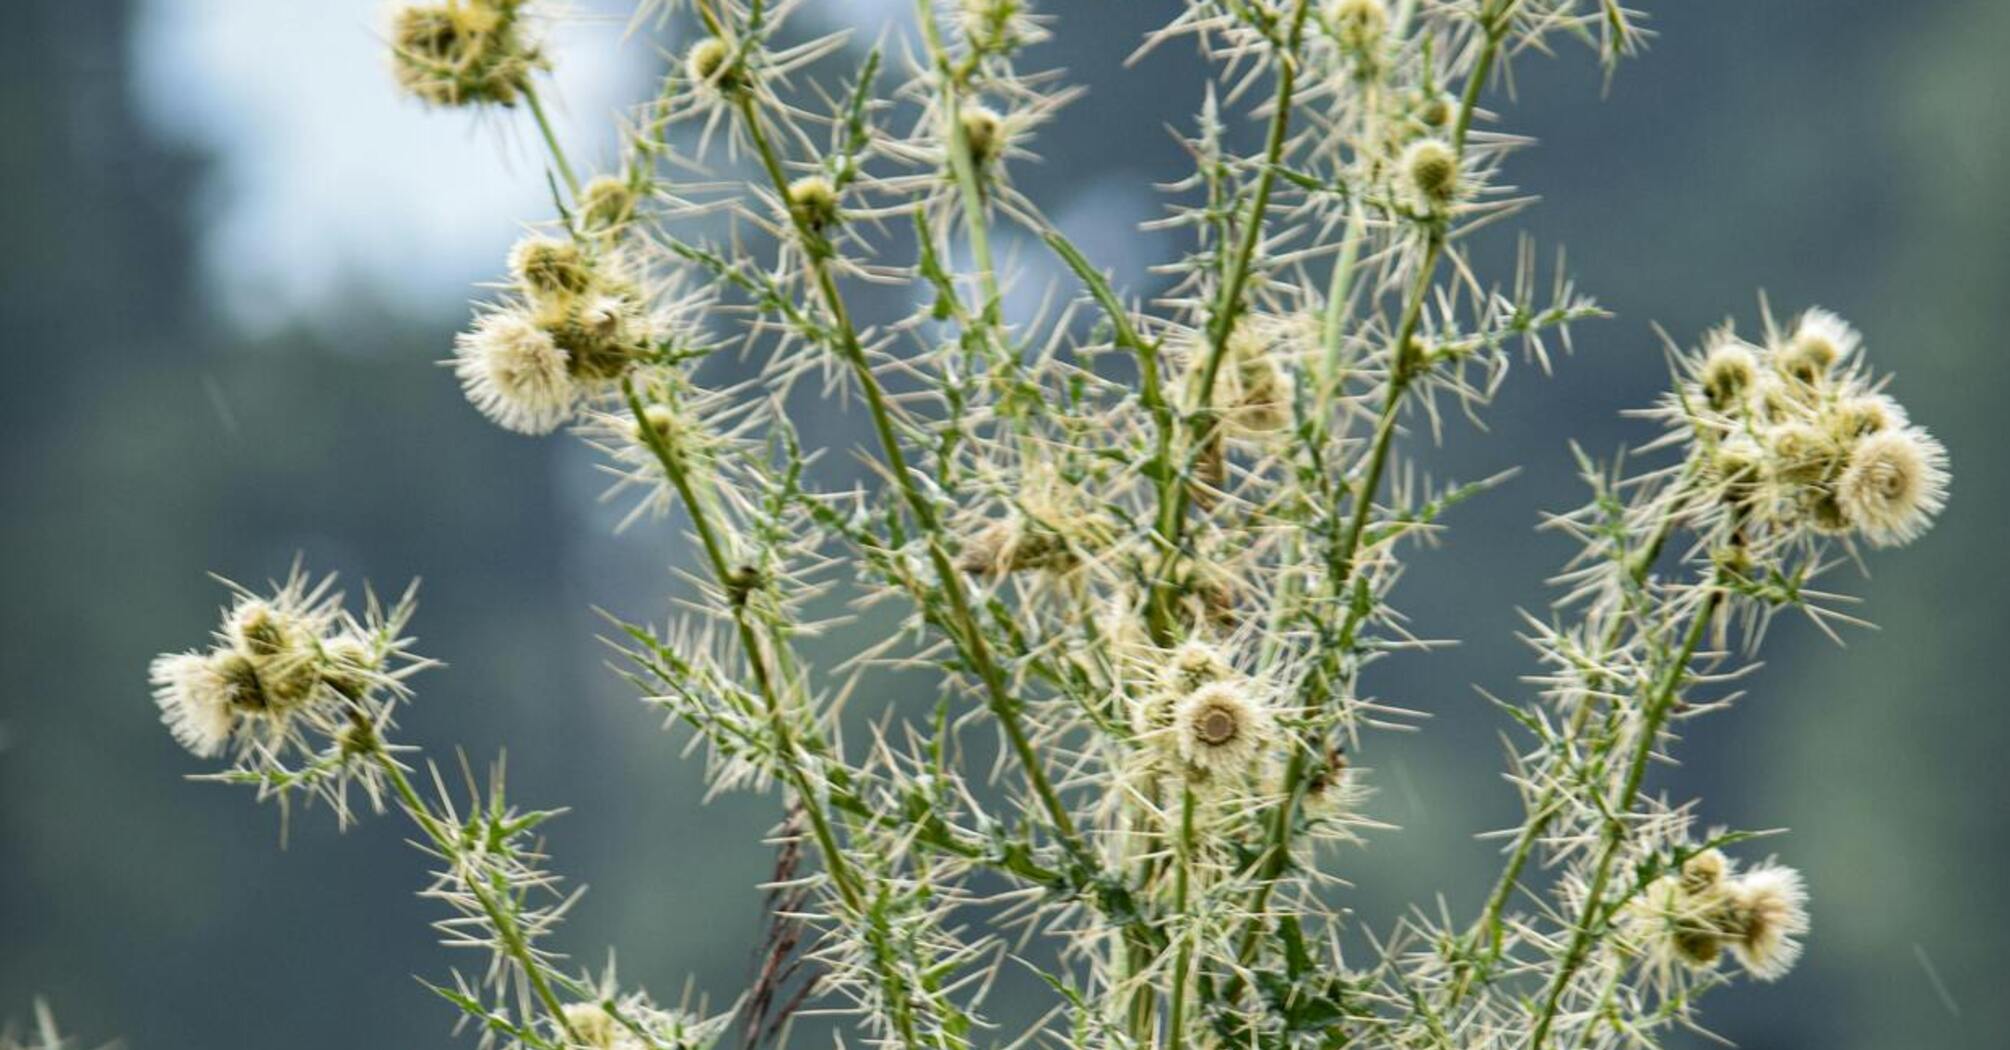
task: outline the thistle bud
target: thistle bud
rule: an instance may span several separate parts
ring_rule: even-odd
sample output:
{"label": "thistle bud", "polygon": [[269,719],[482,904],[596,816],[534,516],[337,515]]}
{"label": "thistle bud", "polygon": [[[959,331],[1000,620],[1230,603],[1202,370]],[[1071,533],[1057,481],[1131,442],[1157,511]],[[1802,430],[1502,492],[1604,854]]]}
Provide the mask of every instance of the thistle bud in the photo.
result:
{"label": "thistle bud", "polygon": [[639,203],[639,194],[627,180],[611,175],[600,175],[589,180],[581,191],[579,198],[580,215],[585,227],[594,230],[607,230],[618,229],[632,218]]}
{"label": "thistle bud", "polygon": [[1683,890],[1692,894],[1705,892],[1714,889],[1722,882],[1729,870],[1728,860],[1720,850],[1706,849],[1693,854],[1684,861],[1681,867],[1681,879]]}
{"label": "thistle bud", "polygon": [[565,1005],[562,1010],[565,1023],[578,1038],[578,1045],[589,1050],[613,1050],[617,1045],[617,1039],[627,1034],[608,1013],[597,1003],[578,1002]]}
{"label": "thistle bud", "polygon": [[961,108],[959,119],[973,166],[980,171],[1001,155],[1006,144],[1006,132],[1003,118],[993,110],[980,105],[969,105]]}
{"label": "thistle bud", "polygon": [[298,631],[290,619],[268,603],[258,599],[246,599],[239,602],[232,611],[226,631],[238,651],[253,659],[280,655],[290,650],[297,642]]}
{"label": "thistle bud", "polygon": [[584,252],[577,243],[569,239],[540,236],[522,238],[512,249],[509,258],[509,268],[526,294],[540,302],[555,302],[585,292],[592,282],[592,270]]}
{"label": "thistle bud", "polygon": [[1361,58],[1377,51],[1387,30],[1389,17],[1384,0],[1335,0],[1328,5],[1327,17],[1335,38],[1343,49]]}
{"label": "thistle bud", "polygon": [[1736,340],[1726,339],[1712,347],[1705,357],[1699,373],[1699,381],[1705,397],[1712,408],[1720,412],[1729,411],[1741,402],[1745,393],[1752,387],[1758,374],[1758,360],[1750,349]]}
{"label": "thistle bud", "polygon": [[353,700],[363,698],[376,683],[377,659],[371,647],[360,639],[345,634],[329,640],[322,645],[322,664],[320,671],[322,681],[346,698]]}
{"label": "thistle bud", "polygon": [[1434,92],[1423,97],[1415,111],[1416,119],[1426,127],[1435,129],[1443,127],[1450,121],[1455,109],[1452,99],[1441,92]]}
{"label": "thistle bud", "polygon": [[212,653],[208,658],[208,670],[220,684],[229,707],[235,711],[256,713],[269,711],[277,706],[267,694],[257,666],[252,659],[239,652],[225,650]]}
{"label": "thistle bud", "polygon": [[965,40],[973,51],[982,54],[1008,54],[1036,35],[1036,30],[1026,16],[1026,0],[961,0],[958,13]]}
{"label": "thistle bud", "polygon": [[1722,488],[1724,499],[1732,503],[1741,503],[1752,497],[1763,474],[1763,452],[1748,438],[1739,435],[1718,445],[1709,465],[1716,481]]}
{"label": "thistle bud", "polygon": [[1435,207],[1449,202],[1456,191],[1459,173],[1457,155],[1448,144],[1438,138],[1423,138],[1408,146],[1400,159],[1400,169],[1407,186],[1422,202]]}
{"label": "thistle bud", "polygon": [[1766,436],[1767,450],[1771,458],[1769,466],[1773,477],[1781,482],[1800,485],[1818,483],[1833,473],[1837,466],[1838,450],[1825,432],[1809,423],[1789,423],[1773,428]]}
{"label": "thistle bud", "polygon": [[670,406],[660,403],[653,403],[644,407],[640,426],[646,427],[648,432],[655,434],[658,439],[667,442],[675,434],[677,427],[677,414]]}
{"label": "thistle bud", "polygon": [[733,45],[720,37],[708,37],[693,45],[686,54],[684,65],[685,74],[698,90],[721,97],[735,97],[744,92],[751,86],[751,79],[743,64],[735,58]]}
{"label": "thistle bud", "polygon": [[813,231],[821,231],[837,223],[840,218],[838,193],[828,179],[821,175],[808,175],[791,182],[787,188],[787,204],[790,215],[795,221]]}
{"label": "thistle bud", "polygon": [[1902,408],[1889,398],[1879,394],[1866,394],[1843,399],[1835,405],[1830,418],[1831,431],[1838,440],[1847,443],[1865,436],[1903,428],[1907,425],[1907,418]]}

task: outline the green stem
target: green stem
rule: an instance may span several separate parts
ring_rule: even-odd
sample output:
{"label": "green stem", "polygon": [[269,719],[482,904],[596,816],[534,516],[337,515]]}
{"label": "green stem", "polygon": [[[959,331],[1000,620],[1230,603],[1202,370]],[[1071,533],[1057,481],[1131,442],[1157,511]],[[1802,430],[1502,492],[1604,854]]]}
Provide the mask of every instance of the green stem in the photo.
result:
{"label": "green stem", "polygon": [[[1196,389],[1189,394],[1189,440],[1198,448],[1213,447],[1221,438],[1211,410],[1213,388],[1225,358],[1228,344],[1243,308],[1243,293],[1258,245],[1267,226],[1267,210],[1290,129],[1297,74],[1296,53],[1309,7],[1308,0],[1295,0],[1285,41],[1275,44],[1276,85],[1262,162],[1250,204],[1209,318],[1209,346]],[[1193,485],[1171,485],[1169,501],[1162,499],[1157,529],[1163,549],[1150,594],[1153,624],[1163,626],[1169,622],[1170,576],[1177,562]],[[1153,639],[1162,646],[1173,640],[1167,636]],[[1161,465],[1169,473],[1170,462]]]}
{"label": "green stem", "polygon": [[[577,1042],[579,1038],[545,976],[542,963],[533,954],[525,937],[513,918],[485,886],[469,881],[468,886],[502,942],[502,949],[524,974],[534,994],[550,1019],[557,1024],[569,1042]],[[407,778],[403,769],[379,742],[369,752],[384,772],[406,813],[450,863],[456,863],[457,846],[445,830],[444,821],[434,815]]]}
{"label": "green stem", "polygon": [[1627,828],[1620,814],[1630,813],[1662,730],[1688,676],[1689,666],[1727,592],[1718,582],[1695,614],[1663,681],[1652,694],[1642,715],[1642,724],[1619,789],[1609,801],[1602,846],[1570,944],[1545,993],[1544,1002],[1526,1046],[1538,1050],[1544,1044],[1568,986],[1587,957],[1615,863],[1626,840]]}
{"label": "green stem", "polygon": [[[1001,671],[995,663],[943,541],[939,517],[910,470],[883,388],[871,368],[824,255],[810,247],[818,238],[803,218],[791,212],[791,221],[805,247],[806,265],[832,318],[835,347],[862,390],[885,465],[925,537],[928,555],[950,607],[952,636],[976,672],[986,692],[988,707],[997,719],[1030,787],[1071,855],[1085,862],[1093,858],[1033,749]],[[751,98],[739,103],[742,121],[776,192],[786,197],[788,180]]]}
{"label": "green stem", "polygon": [[930,0],[916,0],[917,15],[923,34],[925,47],[936,68],[940,86],[939,96],[952,170],[957,183],[973,257],[978,266],[984,305],[979,315],[986,327],[994,333],[1000,321],[1001,299],[994,261],[988,238],[988,221],[974,157],[971,153],[969,138],[961,119],[961,101],[947,51],[943,45]]}
{"label": "green stem", "polygon": [[[1486,938],[1485,956],[1478,961],[1479,973],[1464,975],[1454,988],[1451,1001],[1456,1006],[1476,980],[1486,980],[1487,970],[1497,961],[1503,948],[1505,932],[1502,922],[1505,909],[1534,850],[1556,817],[1561,787],[1552,782],[1533,806],[1512,850],[1508,861],[1490,893],[1468,945],[1470,951],[1481,936]],[[1658,524],[1648,542],[1638,551],[1624,554],[1633,561],[1627,570],[1629,583],[1636,588],[1644,584],[1655,562],[1674,532],[1682,504],[1678,499]],[[1608,649],[1620,641],[1627,620],[1623,617],[1616,618],[1602,636],[1602,647]],[[1581,731],[1589,709],[1588,702],[1571,715],[1571,737]],[[1678,488],[1687,483],[1686,475]]]}
{"label": "green stem", "polygon": [[643,405],[631,386],[624,384],[623,392],[641,436],[682,498],[718,585],[729,592],[729,602],[744,658],[755,680],[778,747],[786,759],[781,763],[784,775],[799,798],[842,901],[858,916],[863,917],[863,893],[839,845],[823,803],[804,769],[805,757],[794,733],[744,601],[730,600],[730,590],[748,585],[739,579],[702,499],[682,461],[647,421]]}
{"label": "green stem", "polygon": [[523,93],[552,159],[572,197],[576,200],[579,196],[581,185],[558,140],[536,88],[533,84],[525,83]]}
{"label": "green stem", "polygon": [[[1405,305],[1395,338],[1388,349],[1388,374],[1362,485],[1356,490],[1354,512],[1334,561],[1338,570],[1330,573],[1333,595],[1343,595],[1355,569],[1359,546],[1392,447],[1401,400],[1412,378],[1403,365],[1405,350],[1416,331],[1428,293],[1444,249],[1444,233],[1434,229]],[[1265,847],[1260,880],[1252,899],[1251,916],[1238,951],[1245,962],[1253,958],[1258,946],[1262,913],[1289,858],[1293,823],[1305,791],[1306,748],[1294,748],[1284,774],[1282,797]],[[1455,121],[1454,150],[1463,159],[1466,132],[1503,40],[1504,28],[1520,0],[1501,0],[1500,8],[1480,15],[1485,41],[1479,59],[1467,79]],[[1358,624],[1359,614],[1350,611],[1343,635],[1350,638]],[[1228,988],[1239,991],[1239,982],[1231,980]]]}
{"label": "green stem", "polygon": [[[1191,935],[1181,935],[1173,973],[1166,1039],[1167,1050],[1182,1050],[1185,1039],[1185,1006],[1189,991],[1190,974],[1193,960],[1193,941]],[[1174,913],[1183,917],[1187,914],[1194,843],[1195,798],[1192,786],[1183,786],[1176,861]]]}
{"label": "green stem", "polygon": [[[1344,594],[1353,576],[1367,524],[1393,447],[1401,403],[1412,379],[1402,349],[1414,336],[1443,245],[1442,238],[1433,236],[1410,293],[1395,341],[1389,351],[1389,372],[1365,469],[1354,494],[1354,512],[1343,534],[1338,551],[1331,556],[1332,594]],[[1289,858],[1292,826],[1305,789],[1306,747],[1293,748],[1283,780],[1284,796],[1272,820],[1251,912],[1259,916]],[[1244,939],[1245,954],[1254,949],[1257,926],[1252,925]],[[1342,634],[1350,637],[1359,618],[1351,610]]]}

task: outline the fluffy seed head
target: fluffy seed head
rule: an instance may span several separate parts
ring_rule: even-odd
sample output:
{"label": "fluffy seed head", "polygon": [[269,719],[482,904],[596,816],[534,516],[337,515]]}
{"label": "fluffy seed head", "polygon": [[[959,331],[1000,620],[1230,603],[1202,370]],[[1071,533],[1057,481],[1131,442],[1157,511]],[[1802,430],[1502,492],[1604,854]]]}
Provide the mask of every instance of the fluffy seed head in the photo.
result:
{"label": "fluffy seed head", "polygon": [[1408,186],[1420,200],[1433,205],[1443,204],[1451,199],[1456,188],[1458,179],[1458,157],[1448,144],[1438,138],[1422,138],[1406,148],[1400,160],[1400,170]]}
{"label": "fluffy seed head", "polygon": [[1873,433],[1859,440],[1849,453],[1847,465],[1835,486],[1835,499],[1850,523],[1876,546],[1889,546],[1906,544],[1925,532],[1934,517],[1945,505],[1948,482],[1947,457],[1943,445],[1922,430],[1910,427]]}
{"label": "fluffy seed head", "polygon": [[1798,872],[1780,865],[1766,865],[1740,876],[1729,886],[1731,949],[1741,965],[1757,979],[1765,981],[1777,980],[1792,967],[1802,950],[1798,938],[1809,931],[1805,887]]}
{"label": "fluffy seed head", "polygon": [[1199,773],[1207,777],[1247,775],[1258,771],[1265,746],[1273,731],[1273,719],[1264,701],[1255,695],[1248,682],[1224,681],[1203,685],[1180,700],[1173,711],[1174,740],[1180,757]]}
{"label": "fluffy seed head", "polygon": [[1820,308],[1813,308],[1803,313],[1787,343],[1777,351],[1776,365],[1782,373],[1802,382],[1813,383],[1826,376],[1833,368],[1847,359],[1860,345],[1861,337],[1855,329],[1836,314]]}
{"label": "fluffy seed head", "polygon": [[157,656],[150,665],[150,677],[154,699],[161,712],[161,718],[177,742],[198,757],[209,758],[219,754],[230,739],[237,717],[232,705],[234,690],[232,681],[221,672],[212,657],[201,653],[188,652]]}
{"label": "fluffy seed head", "polygon": [[1907,425],[1907,418],[1901,406],[1888,397],[1880,394],[1865,394],[1842,399],[1834,406],[1830,419],[1831,429],[1837,439],[1846,443],[1868,435],[1902,428]]}
{"label": "fluffy seed head", "polygon": [[505,309],[481,315],[472,331],[457,336],[454,368],[466,396],[483,414],[506,429],[525,434],[548,434],[573,417],[579,391],[568,371],[568,356],[547,332],[517,310]]}
{"label": "fluffy seed head", "polygon": [[1681,870],[1681,881],[1684,891],[1694,894],[1709,891],[1720,885],[1729,871],[1729,862],[1721,850],[1709,849],[1698,852],[1684,861]]}
{"label": "fluffy seed head", "polygon": [[597,1003],[567,1003],[562,1010],[566,1024],[578,1038],[582,1046],[594,1050],[613,1050],[618,1036],[625,1034],[611,1016]]}

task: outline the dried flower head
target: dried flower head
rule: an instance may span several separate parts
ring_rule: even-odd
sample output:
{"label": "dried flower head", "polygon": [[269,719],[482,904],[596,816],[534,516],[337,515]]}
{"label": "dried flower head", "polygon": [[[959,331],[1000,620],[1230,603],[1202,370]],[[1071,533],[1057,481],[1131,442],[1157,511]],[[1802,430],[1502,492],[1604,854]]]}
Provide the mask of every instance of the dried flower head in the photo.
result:
{"label": "dried flower head", "polygon": [[1667,982],[1674,971],[1683,968],[1704,968],[1714,965],[1721,957],[1728,932],[1725,922],[1729,898],[1725,885],[1731,867],[1722,854],[1712,849],[1692,856],[1675,872],[1653,880],[1627,904],[1620,921],[1626,945],[1643,957],[1658,982]]}
{"label": "dried flower head", "polygon": [[[1228,436],[1244,439],[1260,439],[1287,430],[1292,424],[1295,387],[1290,346],[1296,319],[1261,316],[1243,316],[1229,336],[1210,391],[1210,400],[1219,410]],[[1199,334],[1187,354],[1188,367],[1184,379],[1189,401],[1198,403],[1198,389],[1204,380],[1211,349]]]}
{"label": "dried flower head", "polygon": [[506,308],[489,311],[478,318],[472,331],[457,336],[454,369],[471,404],[503,428],[526,434],[549,434],[573,417],[580,393],[569,372],[569,358],[550,333],[519,310]]}
{"label": "dried flower head", "polygon": [[1776,350],[1776,366],[1782,374],[1804,383],[1816,383],[1850,357],[1862,343],[1860,334],[1838,315],[1820,308],[1811,308],[1802,315],[1785,344]]}
{"label": "dried flower head", "polygon": [[1724,338],[1711,347],[1703,360],[1698,380],[1705,397],[1712,408],[1721,412],[1727,412],[1740,403],[1745,394],[1754,384],[1759,374],[1758,359],[1749,347],[1734,338]]}
{"label": "dried flower head", "polygon": [[1929,528],[1933,518],[1945,506],[1948,482],[1947,457],[1944,447],[1922,429],[1908,428],[1875,432],[1860,439],[1849,452],[1846,467],[1835,484],[1835,499],[1848,522],[1876,546],[1893,546],[1911,542]]}
{"label": "dried flower head", "polygon": [[219,663],[219,657],[194,651],[157,656],[149,667],[154,699],[160,710],[162,719],[177,742],[196,756],[207,758],[219,755],[228,743],[238,722],[234,702],[239,683]]}
{"label": "dried flower head", "polygon": [[1903,428],[1909,422],[1903,408],[1890,398],[1881,394],[1862,394],[1843,398],[1834,405],[1829,416],[1832,432],[1836,439],[1846,443],[1865,436]]}
{"label": "dried flower head", "polygon": [[1187,694],[1173,709],[1173,735],[1178,755],[1196,772],[1207,778],[1240,776],[1258,773],[1263,755],[1274,730],[1274,721],[1264,697],[1259,696],[1251,682],[1231,680],[1208,683]]}
{"label": "dried flower head", "polygon": [[1729,946],[1741,965],[1756,978],[1766,981],[1777,980],[1792,967],[1802,950],[1798,938],[1809,931],[1805,886],[1797,870],[1769,863],[1739,876],[1729,887]]}
{"label": "dried flower head", "polygon": [[487,103],[512,106],[527,89],[533,72],[547,65],[541,52],[525,33],[523,0],[454,0],[446,3],[405,5],[393,14],[391,36],[393,67],[399,85],[414,96],[432,105],[453,106]]}

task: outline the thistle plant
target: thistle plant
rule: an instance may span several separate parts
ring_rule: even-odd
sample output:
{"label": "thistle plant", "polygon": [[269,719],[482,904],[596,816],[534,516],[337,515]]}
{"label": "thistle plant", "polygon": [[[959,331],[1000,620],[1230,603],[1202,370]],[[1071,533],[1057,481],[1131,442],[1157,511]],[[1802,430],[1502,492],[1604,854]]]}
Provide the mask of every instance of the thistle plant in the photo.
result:
{"label": "thistle plant", "polygon": [[[1739,700],[1773,617],[1795,611],[1828,634],[1859,622],[1823,574],[1923,534],[1947,499],[1947,453],[1884,392],[1853,327],[1821,308],[1667,346],[1670,382],[1629,454],[1576,457],[1590,499],[1545,523],[1578,543],[1549,613],[1520,620],[1536,663],[1526,699],[1496,699],[1520,736],[1506,777],[1524,804],[1490,893],[1467,915],[1436,907],[1376,926],[1350,912],[1342,873],[1363,836],[1383,834],[1359,759],[1418,714],[1385,700],[1384,658],[1430,647],[1391,602],[1455,507],[1494,485],[1421,483],[1416,457],[1502,394],[1516,363],[1546,370],[1600,308],[1524,242],[1497,276],[1474,249],[1533,200],[1504,181],[1520,139],[1486,106],[1518,57],[1581,40],[1609,73],[1646,38],[1640,15],[1611,0],[1185,0],[1140,49],[1190,48],[1209,68],[1155,227],[1190,238],[1145,297],[1119,287],[1012,179],[1077,92],[1038,64],[1042,43],[1074,14],[1011,0],[916,1],[912,26],[877,49],[793,32],[799,0],[653,0],[632,21],[671,56],[659,90],[621,119],[620,151],[595,171],[564,155],[541,100],[549,10],[518,0],[450,0],[401,7],[388,36],[397,83],[426,106],[529,109],[546,148],[555,210],[508,255],[505,279],[454,344],[450,366],[476,410],[512,432],[573,431],[596,450],[635,516],[674,515],[691,539],[692,583],[665,624],[612,623],[609,634],[640,697],[701,743],[711,786],[779,795],[771,964],[737,999],[673,1009],[559,954],[558,931],[572,898],[541,856],[537,828],[554,814],[510,803],[501,772],[443,771],[397,740],[396,716],[428,662],[407,637],[415,596],[354,606],[300,569],[264,591],[235,587],[211,646],[154,662],[154,694],[174,738],[265,798],[325,802],[340,821],[395,808],[415,825],[443,938],[479,960],[434,986],[488,1047],[680,1048],[783,1040],[798,1009],[839,1014],[843,1041],[889,1046],[1605,1047],[1651,1045],[1700,1021],[1702,993],[1742,977],[1772,981],[1790,970],[1809,928],[1802,877],[1652,784],[1683,723]],[[827,400],[859,406],[874,480],[852,491],[824,488],[790,416]],[[1047,311],[1014,310],[997,243],[1006,232],[1044,250],[1068,282]],[[985,997],[1012,956],[1038,960],[1050,1001],[1030,1030],[1000,1030]],[[926,670],[940,701],[926,716],[874,710],[869,731],[839,716],[890,669]],[[849,660],[818,667],[806,646],[833,592],[883,630]],[[906,288],[904,313],[855,309],[861,288]],[[706,362],[734,352],[757,364],[752,378],[718,384]]]}

